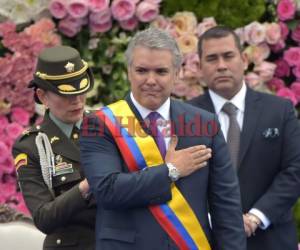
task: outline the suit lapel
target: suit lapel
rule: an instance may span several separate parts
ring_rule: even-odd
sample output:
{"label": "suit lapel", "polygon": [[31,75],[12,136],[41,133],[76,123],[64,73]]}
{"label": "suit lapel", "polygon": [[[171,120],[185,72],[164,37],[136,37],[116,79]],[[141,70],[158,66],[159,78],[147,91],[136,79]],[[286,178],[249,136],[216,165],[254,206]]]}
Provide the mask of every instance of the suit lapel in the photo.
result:
{"label": "suit lapel", "polygon": [[240,149],[239,158],[238,165],[241,166],[242,162],[243,161],[250,144],[254,136],[253,136],[257,126],[257,122],[261,113],[262,109],[262,105],[260,101],[259,95],[249,88],[247,88],[247,90],[245,102],[245,110],[243,124],[243,128],[241,134]]}
{"label": "suit lapel", "polygon": [[49,117],[48,113],[45,114],[43,125],[42,123],[41,127],[41,131],[45,133],[46,133],[51,143],[52,149],[55,154],[64,156],[74,161],[80,162],[80,153],[79,149],[72,141],[68,139],[64,133],[61,130]]}
{"label": "suit lapel", "polygon": [[213,103],[211,99],[208,91],[204,91],[206,92],[196,100],[196,104],[198,104],[201,108],[206,110],[212,113],[215,113],[215,111]]}
{"label": "suit lapel", "polygon": [[[239,155],[238,166],[240,166],[245,157],[248,148],[253,137],[254,132],[255,132],[258,120],[262,109],[260,100],[259,96],[256,92],[249,88],[247,88],[245,103],[245,110],[243,124],[243,128],[241,133],[240,150]],[[197,102],[200,106],[208,111],[215,113],[214,106],[208,91],[206,91],[205,94],[198,99]]]}
{"label": "suit lapel", "polygon": [[180,109],[180,105],[178,105],[178,101],[176,100],[171,99],[170,110],[170,117],[172,129],[172,133],[178,136],[178,143],[176,149],[181,149],[186,136],[186,130],[185,132],[187,121],[186,111],[182,109]]}

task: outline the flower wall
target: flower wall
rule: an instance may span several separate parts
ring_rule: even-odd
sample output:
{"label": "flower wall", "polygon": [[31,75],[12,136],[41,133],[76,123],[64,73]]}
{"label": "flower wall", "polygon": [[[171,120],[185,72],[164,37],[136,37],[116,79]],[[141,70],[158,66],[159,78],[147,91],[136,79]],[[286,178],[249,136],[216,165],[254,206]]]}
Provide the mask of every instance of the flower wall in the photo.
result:
{"label": "flower wall", "polygon": [[11,22],[5,22],[0,24],[0,34],[3,54],[0,58],[0,191],[0,204],[6,203],[24,213],[28,213],[21,194],[17,191],[15,169],[12,154],[11,155],[12,146],[17,137],[30,125],[30,118],[34,115],[35,110],[32,90],[28,89],[27,87],[32,78],[36,62],[37,56],[43,48],[53,46],[60,43],[60,37],[54,33],[55,24],[49,19],[42,19],[34,24],[26,28],[21,32],[16,32],[16,24]]}
{"label": "flower wall", "polygon": [[[0,189],[5,191],[0,193],[0,203],[7,203],[26,213],[25,206],[15,184],[15,173],[11,151],[12,145],[19,134],[35,121],[35,110],[32,91],[26,88],[32,78],[38,53],[44,48],[62,43],[77,48],[92,68],[95,75],[95,87],[88,95],[87,105],[94,108],[123,98],[129,89],[126,72],[124,52],[130,39],[135,32],[151,25],[167,30],[175,37],[183,54],[184,58],[179,80],[175,84],[173,96],[183,99],[190,99],[202,93],[206,85],[201,79],[197,49],[198,37],[209,28],[219,24],[231,25],[240,37],[249,60],[249,66],[245,75],[246,82],[250,87],[290,99],[299,111],[300,93],[300,24],[299,20],[300,0],[261,1],[228,1],[224,7],[219,0],[204,1],[158,0],[28,0],[21,1],[12,0],[3,0],[0,9],[0,175]],[[239,13],[250,13],[245,24],[245,15]]]}

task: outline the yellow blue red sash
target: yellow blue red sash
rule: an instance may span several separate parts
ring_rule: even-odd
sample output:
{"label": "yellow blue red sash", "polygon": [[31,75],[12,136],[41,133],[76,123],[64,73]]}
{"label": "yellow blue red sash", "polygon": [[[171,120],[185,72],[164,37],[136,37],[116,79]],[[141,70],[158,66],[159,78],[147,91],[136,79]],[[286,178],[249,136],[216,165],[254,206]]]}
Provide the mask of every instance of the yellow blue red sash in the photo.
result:
{"label": "yellow blue red sash", "polygon": [[[160,165],[164,162],[157,146],[152,136],[147,135],[143,130],[140,124],[126,101],[122,100],[103,108],[97,112],[97,116],[103,121],[112,134],[125,161],[128,167],[131,172],[140,170],[147,167],[154,167]],[[172,200],[165,204],[149,206],[151,212],[162,227],[173,240],[180,249],[185,250],[193,249],[206,250],[210,250],[211,248],[204,232],[195,214],[175,184],[172,184],[171,190],[172,194]],[[134,132],[129,130],[128,126],[121,126],[119,118],[122,118],[121,124],[128,124],[129,119],[135,118]],[[143,135],[138,136],[140,131],[143,131]]]}

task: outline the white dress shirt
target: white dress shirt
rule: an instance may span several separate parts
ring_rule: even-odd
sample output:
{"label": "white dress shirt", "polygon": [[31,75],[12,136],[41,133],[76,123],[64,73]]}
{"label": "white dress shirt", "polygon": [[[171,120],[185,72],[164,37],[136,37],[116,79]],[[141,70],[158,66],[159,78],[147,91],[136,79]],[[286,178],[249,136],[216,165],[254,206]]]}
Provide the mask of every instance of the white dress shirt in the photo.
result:
{"label": "white dress shirt", "polygon": [[[227,134],[229,127],[229,117],[226,113],[222,111],[222,108],[226,102],[230,102],[236,106],[237,110],[237,121],[239,125],[241,132],[243,127],[243,122],[245,110],[245,100],[247,88],[245,83],[243,83],[242,87],[240,90],[232,99],[228,100],[223,97],[219,95],[215,92],[211,90],[209,90],[209,94],[212,100],[216,114],[217,114],[221,127],[221,129],[224,135],[226,142],[227,140]],[[255,215],[260,219],[262,223],[259,228],[266,229],[270,224],[270,220],[259,210],[255,208],[251,208],[249,212]]]}
{"label": "white dress shirt", "polygon": [[170,125],[170,98],[169,98],[156,110],[151,110],[144,107],[136,101],[131,91],[130,96],[131,100],[143,119],[146,120],[148,115],[152,112],[156,111],[157,112],[161,115],[161,119],[160,122],[157,122],[158,126],[158,128],[162,133],[164,136],[164,140],[166,145],[166,149],[168,149],[169,144],[170,140],[170,137],[166,131],[169,131]]}

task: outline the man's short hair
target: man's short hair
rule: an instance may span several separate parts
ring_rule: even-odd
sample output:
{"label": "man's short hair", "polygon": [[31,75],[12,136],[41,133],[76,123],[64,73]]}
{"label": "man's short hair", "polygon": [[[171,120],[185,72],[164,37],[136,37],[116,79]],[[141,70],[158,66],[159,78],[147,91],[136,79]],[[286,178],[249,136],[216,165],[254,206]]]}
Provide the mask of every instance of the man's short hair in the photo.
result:
{"label": "man's short hair", "polygon": [[178,70],[181,66],[182,60],[182,56],[178,46],[175,39],[169,34],[167,32],[157,28],[152,27],[136,33],[129,43],[125,55],[128,66],[132,63],[132,59],[133,51],[136,47],[140,46],[141,47],[145,47],[151,49],[155,49],[168,50],[172,53],[173,57],[173,66]]}
{"label": "man's short hair", "polygon": [[214,27],[209,29],[201,35],[198,41],[198,52],[200,59],[202,55],[202,50],[203,42],[204,40],[215,39],[223,38],[231,35],[234,39],[236,46],[241,53],[243,50],[240,40],[238,36],[231,28],[224,26],[216,26]]}

